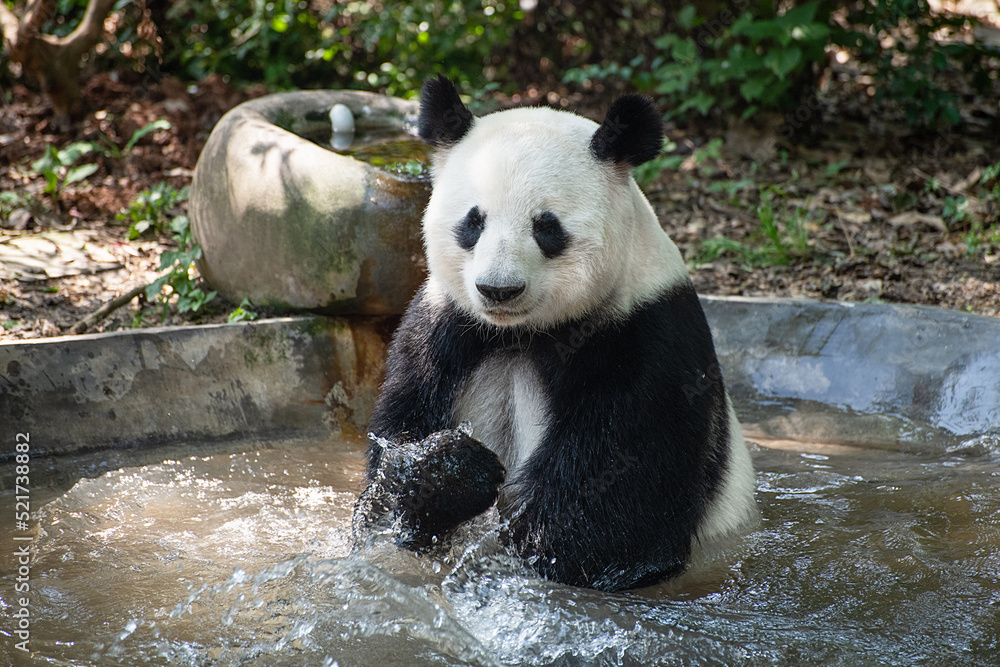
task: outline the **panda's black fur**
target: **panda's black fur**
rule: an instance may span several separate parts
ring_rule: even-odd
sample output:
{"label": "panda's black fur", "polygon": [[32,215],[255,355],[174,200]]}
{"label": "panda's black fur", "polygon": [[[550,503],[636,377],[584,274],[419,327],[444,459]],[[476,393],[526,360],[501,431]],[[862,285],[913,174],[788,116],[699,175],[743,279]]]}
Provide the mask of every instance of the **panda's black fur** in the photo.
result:
{"label": "panda's black fur", "polygon": [[[464,312],[453,300],[430,299],[424,287],[413,299],[390,345],[385,381],[369,427],[375,439],[369,453],[369,485],[356,511],[356,527],[363,529],[386,515],[402,521],[401,545],[418,549],[447,538],[457,525],[487,508],[501,495],[511,545],[545,577],[568,584],[611,590],[642,587],[676,575],[686,566],[711,500],[719,495],[730,461],[730,411],[708,324],[690,280],[673,284],[622,318],[596,312],[548,327],[495,326]],[[505,472],[496,454],[456,429],[456,394],[484,362],[500,360],[522,361],[532,367],[552,411],[540,443],[518,469]],[[591,141],[590,151],[598,159],[638,165],[654,156],[661,142],[658,114],[650,128],[650,102],[634,96],[616,105]],[[452,146],[467,134],[471,121],[454,104],[462,105],[450,83],[437,79],[425,86],[420,125],[421,134],[435,146]],[[541,221],[551,240],[565,234],[557,218]],[[475,244],[474,234],[460,232],[455,242]],[[448,455],[452,441],[461,453]]]}

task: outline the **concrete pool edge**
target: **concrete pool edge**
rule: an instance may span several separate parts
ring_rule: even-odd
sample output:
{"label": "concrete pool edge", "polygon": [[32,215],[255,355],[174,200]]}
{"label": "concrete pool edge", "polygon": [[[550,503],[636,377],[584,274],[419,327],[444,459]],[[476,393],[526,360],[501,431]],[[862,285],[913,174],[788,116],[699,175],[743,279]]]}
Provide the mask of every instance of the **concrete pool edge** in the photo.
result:
{"label": "concrete pool edge", "polygon": [[2,436],[12,447],[4,447],[0,462],[11,458],[16,433],[29,433],[33,456],[63,455],[107,448],[139,448],[183,442],[205,442],[247,439],[328,437],[333,432],[356,433],[364,430],[382,371],[383,341],[390,336],[395,318],[345,318],[306,316],[227,324],[186,327],[167,327],[0,344],[0,413],[5,416]]}
{"label": "concrete pool edge", "polygon": [[[301,316],[232,324],[159,328],[0,344],[0,414],[4,415],[2,461],[9,461],[17,433],[30,433],[34,456],[52,456],[116,447],[147,447],[184,442],[307,437],[363,433],[382,375],[385,348],[396,320],[392,318]],[[770,437],[933,452],[1000,442],[1000,319],[920,306],[829,303],[809,300],[703,297],[706,314],[713,329],[721,368],[741,418]]]}
{"label": "concrete pool edge", "polygon": [[740,418],[771,438],[856,445],[884,449],[943,453],[947,451],[1000,451],[1000,318],[907,304],[864,304],[796,299],[732,297],[701,297],[714,337],[722,371]]}

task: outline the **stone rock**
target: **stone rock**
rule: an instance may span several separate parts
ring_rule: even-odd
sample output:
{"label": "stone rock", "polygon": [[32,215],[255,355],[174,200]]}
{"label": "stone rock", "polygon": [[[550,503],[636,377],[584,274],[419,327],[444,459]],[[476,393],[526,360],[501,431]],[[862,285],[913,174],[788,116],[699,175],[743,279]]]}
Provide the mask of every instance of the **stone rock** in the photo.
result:
{"label": "stone rock", "polygon": [[430,193],[429,180],[399,176],[326,149],[304,137],[330,137],[330,109],[337,104],[346,105],[354,115],[358,134],[400,132],[415,118],[418,103],[357,91],[301,91],[271,95],[247,102],[229,111],[216,125],[197,163],[191,188],[189,205],[192,234],[205,253],[198,267],[206,281],[234,304],[246,298],[256,305],[332,313],[400,314],[425,277],[420,221]]}

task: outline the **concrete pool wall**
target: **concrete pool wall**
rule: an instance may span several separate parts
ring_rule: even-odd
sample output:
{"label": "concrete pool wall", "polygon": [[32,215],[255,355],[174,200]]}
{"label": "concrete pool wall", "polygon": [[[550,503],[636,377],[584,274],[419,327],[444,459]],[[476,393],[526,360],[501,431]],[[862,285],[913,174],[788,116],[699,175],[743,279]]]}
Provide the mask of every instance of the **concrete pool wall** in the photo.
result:
{"label": "concrete pool wall", "polygon": [[3,430],[12,443],[14,432],[30,433],[34,456],[53,456],[107,448],[144,448],[184,442],[327,436],[332,431],[363,432],[382,372],[384,341],[389,338],[395,320],[315,317],[276,318],[257,322],[189,327],[170,327],[0,344],[0,414],[4,415]]}
{"label": "concrete pool wall", "polygon": [[[161,328],[0,344],[0,405],[4,442],[14,442],[15,433],[29,432],[34,457],[52,457],[107,448],[142,448],[194,442],[364,434],[383,371],[385,348],[397,320],[393,318],[304,316],[224,325]],[[827,303],[805,300],[704,297],[703,303],[713,330],[723,375],[749,435],[815,442],[832,442],[893,450],[940,452],[967,449],[1000,451],[1000,319],[918,306]],[[9,461],[13,448],[4,448],[3,461]]]}

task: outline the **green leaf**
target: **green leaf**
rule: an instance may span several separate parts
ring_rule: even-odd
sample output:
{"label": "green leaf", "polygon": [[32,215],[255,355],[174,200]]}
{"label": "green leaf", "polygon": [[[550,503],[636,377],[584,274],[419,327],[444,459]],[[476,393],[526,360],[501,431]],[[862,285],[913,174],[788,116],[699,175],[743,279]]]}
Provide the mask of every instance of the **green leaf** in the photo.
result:
{"label": "green leaf", "polygon": [[681,38],[674,34],[668,33],[658,38],[654,41],[654,45],[661,50],[666,50],[672,48]]}
{"label": "green leaf", "polygon": [[244,298],[238,307],[228,315],[228,322],[233,323],[248,320],[255,320],[259,315],[252,310],[253,306],[248,298]]}
{"label": "green leaf", "polygon": [[951,125],[957,125],[962,119],[960,111],[952,105],[947,105],[941,109],[941,114],[945,121],[947,123]]}
{"label": "green leaf", "polygon": [[67,172],[65,184],[71,184],[82,180],[90,176],[98,170],[98,165],[93,163],[92,163],[70,168]]}
{"label": "green leaf", "polygon": [[189,226],[189,217],[181,215],[176,217],[171,221],[170,226],[171,230],[176,234],[182,234],[188,230]]}
{"label": "green leaf", "polygon": [[766,90],[771,77],[762,77],[758,76],[744,82],[739,88],[741,94],[746,101],[751,102],[760,99]]}
{"label": "green leaf", "polygon": [[780,42],[782,39],[789,40],[788,30],[774,21],[764,20],[738,20],[733,26],[732,31],[734,35],[739,35],[748,37],[752,40],[759,42],[768,39],[773,39]]}
{"label": "green leaf", "polygon": [[773,72],[778,78],[783,79],[798,66],[802,59],[802,51],[797,47],[786,47],[771,50],[764,58],[763,62],[765,66]]}
{"label": "green leaf", "polygon": [[818,23],[809,23],[793,27],[789,33],[792,39],[803,42],[819,43],[821,47],[825,39],[832,31],[828,26]]}
{"label": "green leaf", "polygon": [[657,83],[654,91],[663,94],[670,94],[678,92],[687,93],[691,82],[696,75],[698,69],[697,65],[684,65],[677,63],[673,63],[664,66],[657,71]]}
{"label": "green leaf", "polygon": [[996,178],[1000,178],[1000,162],[998,162],[985,168],[979,182],[981,185],[985,185],[990,181]]}
{"label": "green leaf", "polygon": [[698,18],[696,15],[696,9],[694,5],[686,5],[676,15],[678,25],[686,31],[690,31],[699,23]]}
{"label": "green leaf", "polygon": [[38,173],[43,174],[54,173],[61,165],[58,158],[58,153],[53,146],[47,144],[43,156],[32,163],[32,168]]}
{"label": "green leaf", "polygon": [[64,149],[58,152],[57,157],[60,164],[67,167],[71,165],[82,156],[91,152],[97,148],[96,144],[89,142],[76,142],[71,144]]}
{"label": "green leaf", "polygon": [[168,129],[172,127],[170,122],[163,119],[159,119],[141,128],[135,132],[127,143],[123,151],[125,153],[129,153],[138,141],[151,132]]}
{"label": "green leaf", "polygon": [[725,60],[720,62],[720,67],[728,70],[728,78],[738,80],[747,78],[765,68],[762,56],[752,49],[749,49],[740,44],[735,44],[730,49]]}
{"label": "green leaf", "polygon": [[129,240],[136,240],[152,226],[149,220],[140,220],[133,223],[130,227],[128,236]]}
{"label": "green leaf", "polygon": [[749,12],[743,12],[731,26],[731,31],[733,35],[740,35],[744,34],[743,32],[747,27],[755,22],[754,16]]}
{"label": "green leaf", "polygon": [[679,114],[693,108],[698,111],[701,115],[707,115],[712,108],[716,103],[716,97],[702,91],[699,91],[692,96],[687,98],[678,110]]}
{"label": "green leaf", "polygon": [[167,269],[173,266],[181,253],[177,251],[164,251],[161,255],[159,270]]}
{"label": "green leaf", "polygon": [[726,60],[714,59],[702,62],[702,69],[707,75],[708,84],[710,88],[717,89],[732,80],[744,78],[744,73],[735,70],[730,61]]}
{"label": "green leaf", "polygon": [[775,23],[784,27],[788,28],[813,22],[818,4],[817,2],[810,2],[792,8],[774,19]]}
{"label": "green leaf", "polygon": [[47,184],[44,190],[45,193],[51,194],[56,192],[58,188],[58,174],[55,170],[43,172],[46,179]]}
{"label": "green leaf", "polygon": [[161,292],[169,277],[170,276],[162,276],[146,287],[145,294],[147,301],[151,302],[155,301]]}
{"label": "green leaf", "polygon": [[698,54],[697,46],[693,40],[688,39],[681,40],[674,44],[671,50],[671,55],[675,61],[686,64],[692,64],[697,60]]}
{"label": "green leaf", "polygon": [[849,160],[843,160],[832,163],[827,166],[824,171],[824,176],[829,177],[833,177],[837,175],[849,164]]}
{"label": "green leaf", "polygon": [[740,114],[740,120],[745,121],[754,115],[759,111],[760,107],[755,104],[751,104]]}

